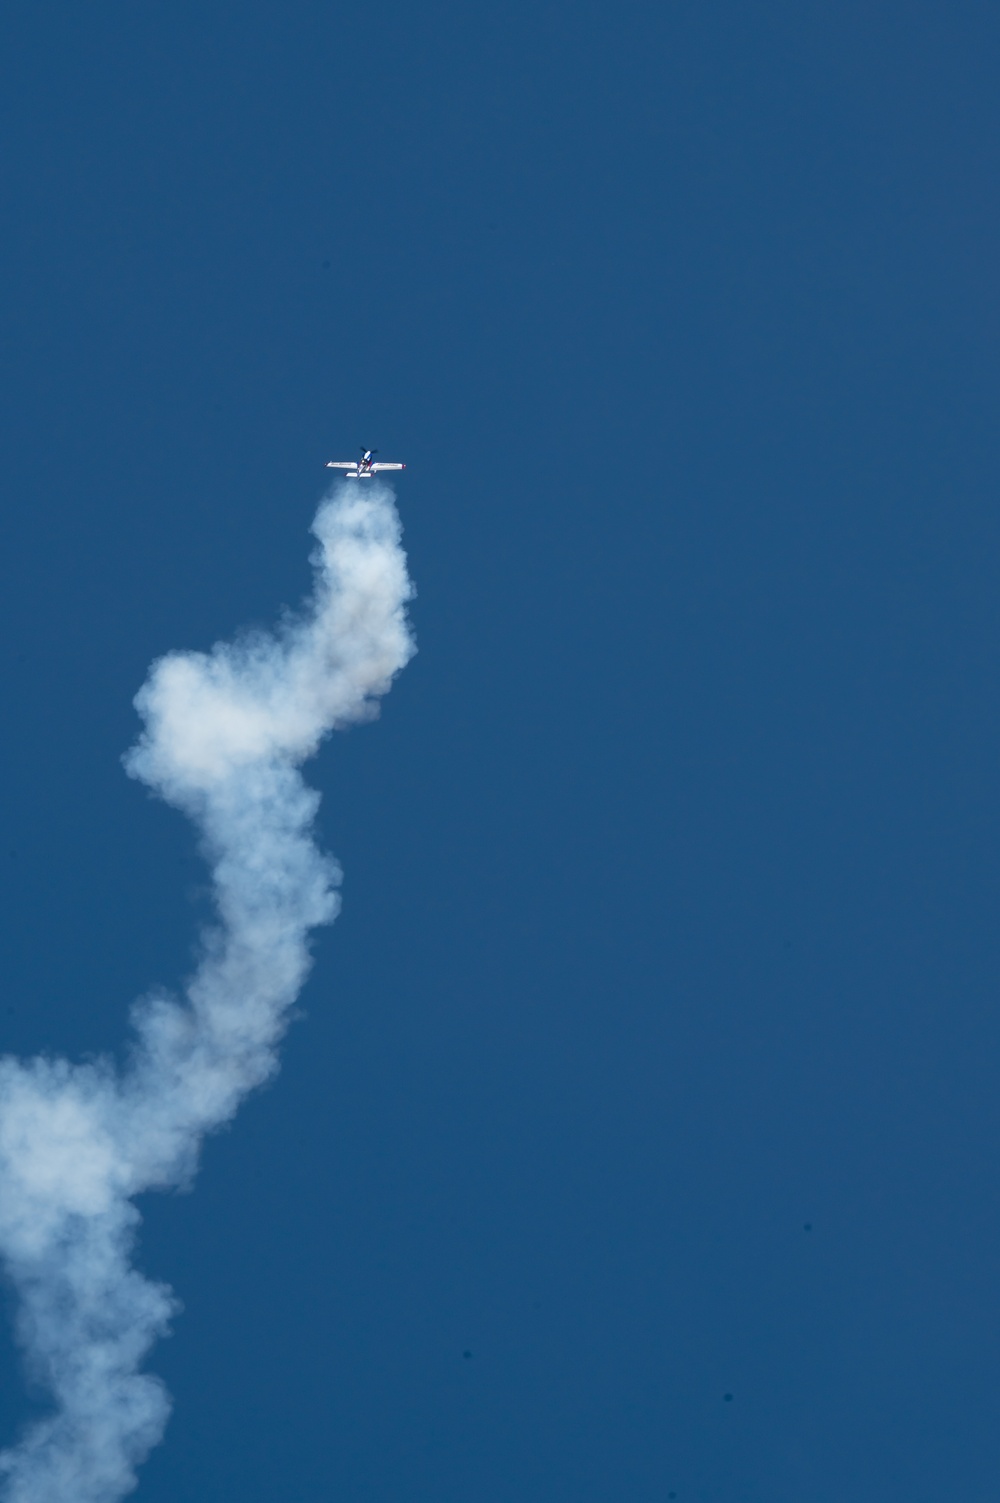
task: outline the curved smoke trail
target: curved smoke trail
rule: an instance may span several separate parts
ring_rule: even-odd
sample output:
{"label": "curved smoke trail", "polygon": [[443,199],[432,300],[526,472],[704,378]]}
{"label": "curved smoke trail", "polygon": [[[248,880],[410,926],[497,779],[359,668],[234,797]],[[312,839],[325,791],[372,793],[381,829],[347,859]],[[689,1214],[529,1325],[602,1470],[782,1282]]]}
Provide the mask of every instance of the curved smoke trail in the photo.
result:
{"label": "curved smoke trail", "polygon": [[315,590],[302,616],[271,635],[255,634],[205,653],[174,653],[155,663],[136,701],[146,727],[125,768],[195,820],[212,868],[219,919],[182,1001],[159,995],[133,1008],[134,1041],[127,1068],[44,1059],[0,1061],[0,1254],[20,1299],[16,1330],[33,1374],[54,1397],[55,1410],[0,1459],[4,1503],[110,1503],[135,1487],[135,1467],[162,1436],[170,1405],[161,1381],[138,1370],[154,1339],[165,1332],[174,1304],[169,1288],[143,1278],[128,1261],[140,1218],[131,1198],[144,1189],[178,1184],[191,1174],[203,1135],[231,1118],[242,1098],[276,1069],[276,1046],[309,968],[308,932],[337,913],[339,869],[314,844],[310,830],[319,800],[295,770],[331,729],[367,718],[414,650],[403,613],[410,589],[391,491],[376,483],[341,487],[316,514]]}

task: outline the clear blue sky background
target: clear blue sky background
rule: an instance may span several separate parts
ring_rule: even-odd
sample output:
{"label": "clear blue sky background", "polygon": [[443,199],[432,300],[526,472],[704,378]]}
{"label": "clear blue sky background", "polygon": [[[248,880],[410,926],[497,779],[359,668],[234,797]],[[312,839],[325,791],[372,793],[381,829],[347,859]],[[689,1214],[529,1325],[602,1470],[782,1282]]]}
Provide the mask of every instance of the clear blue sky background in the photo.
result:
{"label": "clear blue sky background", "polygon": [[[191,829],[124,776],[117,759],[137,730],[131,700],[152,657],[270,619],[307,588],[308,521],[324,485],[323,461],[371,443],[410,466],[398,490],[416,580],[419,651],[375,724],[336,740],[310,772],[323,791],[322,837],[346,865],[345,912],[327,934],[278,1078],[207,1151],[194,1195],[147,1198],[141,1266],[175,1286],[186,1309],[152,1360],[177,1399],[166,1442],[143,1470],[140,1502],[535,1503],[994,1503],[1000,1492],[998,661],[998,9],[984,0],[460,4],[9,1],[1,21],[0,470],[2,1045],[17,1052],[119,1050],[131,997],[184,974],[207,906]],[[9,1349],[0,1363],[2,1438],[10,1439],[33,1405]]]}

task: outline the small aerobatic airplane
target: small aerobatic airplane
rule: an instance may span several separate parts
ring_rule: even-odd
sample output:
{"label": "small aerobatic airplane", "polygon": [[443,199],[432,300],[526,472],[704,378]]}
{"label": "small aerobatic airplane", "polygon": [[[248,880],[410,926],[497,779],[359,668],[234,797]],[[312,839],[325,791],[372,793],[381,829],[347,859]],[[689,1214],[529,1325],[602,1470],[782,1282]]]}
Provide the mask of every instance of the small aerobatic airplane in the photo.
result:
{"label": "small aerobatic airplane", "polygon": [[370,478],[382,471],[398,471],[405,468],[405,464],[379,461],[373,459],[378,450],[363,449],[361,461],[329,461],[326,467],[347,471],[344,478]]}

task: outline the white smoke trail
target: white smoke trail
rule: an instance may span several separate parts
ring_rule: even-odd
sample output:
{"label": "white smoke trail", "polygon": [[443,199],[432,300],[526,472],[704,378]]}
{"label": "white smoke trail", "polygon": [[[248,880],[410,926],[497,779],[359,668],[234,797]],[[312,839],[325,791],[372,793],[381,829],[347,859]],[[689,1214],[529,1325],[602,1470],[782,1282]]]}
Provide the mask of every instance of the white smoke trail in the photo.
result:
{"label": "white smoke trail", "polygon": [[391,491],[374,482],[342,487],[321,506],[312,528],[318,539],[314,594],[301,618],[286,621],[275,636],[253,635],[205,653],[172,654],[155,663],[136,701],[146,729],[126,760],[127,770],[194,819],[211,865],[220,924],[206,939],[202,959],[180,1002],[160,995],[133,1008],[135,1039],[128,1065],[120,1074],[109,1062],[75,1065],[62,1060],[0,1061],[0,1254],[20,1300],[16,1327],[32,1373],[54,1398],[54,1412],[0,1458],[3,1503],[110,1503],[135,1487],[135,1467],[162,1436],[170,1404],[161,1381],[138,1370],[154,1339],[165,1332],[174,1303],[169,1290],[140,1276],[128,1263],[140,1216],[130,1199],[143,1190],[180,1183],[193,1172],[202,1136],[231,1117],[243,1096],[276,1069],[276,1047],[309,967],[308,930],[336,916],[338,869],[313,843],[310,830],[319,800],[295,770],[331,729],[367,718],[413,650],[403,612],[411,593]]}

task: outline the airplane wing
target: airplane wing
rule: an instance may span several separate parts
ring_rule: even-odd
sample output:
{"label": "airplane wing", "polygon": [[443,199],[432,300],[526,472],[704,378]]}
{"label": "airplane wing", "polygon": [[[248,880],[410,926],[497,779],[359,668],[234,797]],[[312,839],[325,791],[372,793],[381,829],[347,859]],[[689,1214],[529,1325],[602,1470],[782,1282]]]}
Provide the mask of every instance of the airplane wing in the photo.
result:
{"label": "airplane wing", "polygon": [[373,472],[377,471],[388,470],[396,471],[404,469],[405,465],[401,463],[383,462],[373,462],[371,468]]}
{"label": "airplane wing", "polygon": [[352,461],[343,462],[337,461],[331,461],[326,463],[326,467],[348,470],[355,470],[357,466],[356,462]]}

